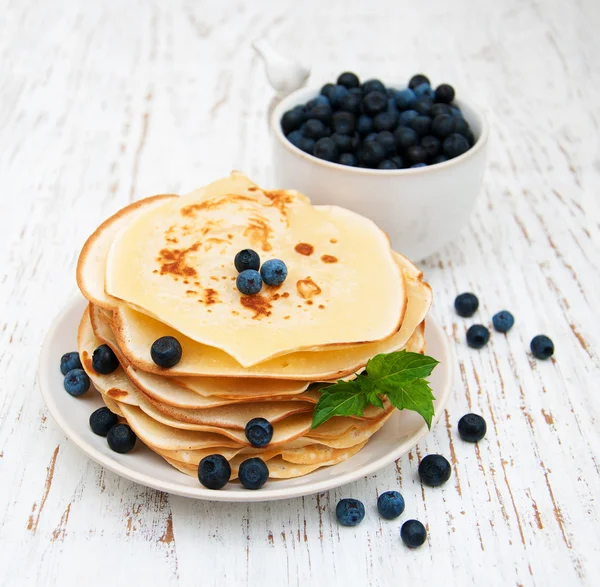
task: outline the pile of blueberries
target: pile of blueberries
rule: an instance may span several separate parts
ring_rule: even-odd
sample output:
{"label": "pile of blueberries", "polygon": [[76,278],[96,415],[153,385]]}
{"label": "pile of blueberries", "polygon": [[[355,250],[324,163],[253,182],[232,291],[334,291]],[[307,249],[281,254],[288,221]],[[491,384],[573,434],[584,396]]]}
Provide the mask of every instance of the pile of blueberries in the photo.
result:
{"label": "pile of blueberries", "polygon": [[317,97],[284,113],[281,120],[281,128],[286,137],[294,146],[311,155],[330,162],[356,167],[387,170],[423,167],[452,159],[468,151],[475,142],[474,136],[460,109],[453,103],[455,92],[453,86],[443,83],[434,90],[425,74],[417,74],[410,79],[408,88],[400,90],[387,87],[379,80],[373,79],[361,83],[355,73],[345,72],[338,77],[336,84],[326,83]]}

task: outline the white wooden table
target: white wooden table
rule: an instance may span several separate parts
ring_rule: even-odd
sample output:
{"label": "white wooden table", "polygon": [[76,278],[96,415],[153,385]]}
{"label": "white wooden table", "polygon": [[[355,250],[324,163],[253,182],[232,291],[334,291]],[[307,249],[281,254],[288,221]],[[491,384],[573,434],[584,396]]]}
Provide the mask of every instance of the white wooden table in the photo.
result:
{"label": "white wooden table", "polygon": [[[596,0],[473,0],[413,2],[309,1],[246,2],[42,1],[0,2],[0,383],[0,582],[4,585],[405,585],[600,585],[600,479],[599,232],[600,6]],[[458,355],[453,397],[436,430],[412,452],[374,476],[330,492],[294,500],[249,506],[200,502],[164,494],[123,480],[90,461],[65,437],[46,412],[36,382],[37,355],[48,325],[75,287],[74,267],[81,244],[99,221],[133,199],[161,192],[185,193],[238,167],[269,186],[270,156],[266,113],[272,93],[249,41],[262,36],[314,66],[313,81],[326,81],[349,67],[362,75],[401,80],[422,69],[438,82],[448,81],[486,107],[494,133],[484,192],[469,228],[452,244],[422,265],[435,293],[434,313],[442,322]],[[517,323],[509,336],[494,334],[487,348],[477,353],[463,342],[470,320],[458,319],[451,307],[456,293],[476,291],[482,303],[477,319],[486,322],[503,307],[515,313]],[[422,488],[415,473],[419,459],[432,451],[448,456],[455,474],[443,488]],[[470,410],[484,415],[489,425],[488,437],[477,446],[461,442],[455,429],[459,417]],[[355,496],[366,502],[367,518],[357,529],[338,527],[334,504],[344,496]],[[375,514],[376,495],[399,488],[408,505],[400,521],[384,522]],[[400,522],[411,517],[421,519],[429,529],[428,543],[414,552],[405,548],[399,538]],[[537,333],[548,333],[557,344],[554,360],[539,363],[528,354],[529,340]]]}

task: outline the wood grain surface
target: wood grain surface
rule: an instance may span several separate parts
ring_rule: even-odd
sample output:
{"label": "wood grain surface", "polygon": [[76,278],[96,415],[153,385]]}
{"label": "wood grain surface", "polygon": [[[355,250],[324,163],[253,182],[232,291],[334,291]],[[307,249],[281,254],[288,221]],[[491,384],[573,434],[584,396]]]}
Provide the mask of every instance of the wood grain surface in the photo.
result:
{"label": "wood grain surface", "polygon": [[[94,2],[0,1],[0,572],[1,585],[414,585],[600,585],[600,427],[599,352],[600,287],[599,196],[600,5],[594,0],[351,1],[98,1]],[[470,225],[457,240],[422,265],[435,293],[434,311],[450,337],[457,357],[453,397],[439,425],[414,451],[373,476],[330,492],[294,500],[252,506],[194,501],[144,488],[107,472],[84,456],[63,434],[45,410],[36,382],[37,355],[49,324],[75,288],[74,264],[83,241],[99,222],[131,200],[157,193],[185,193],[236,168],[269,186],[270,154],[266,113],[273,96],[250,42],[265,37],[279,48],[313,66],[312,83],[328,81],[345,69],[400,82],[421,69],[438,82],[447,81],[486,110],[494,133],[484,190]],[[492,314],[505,308],[515,313],[516,325],[507,336],[494,333],[483,351],[470,350],[464,342],[467,326],[476,321],[490,324]],[[444,487],[422,488],[416,473],[419,459],[431,452],[447,455],[455,474]],[[334,512],[336,501],[350,495],[364,500],[368,516],[357,528],[338,527]],[[486,417],[488,437],[476,446],[460,441],[455,427],[459,417],[471,410]],[[399,488],[407,502],[406,513],[397,521],[381,521],[374,508],[378,493]],[[410,552],[399,540],[399,525],[407,518],[419,518],[429,529],[427,544]],[[474,319],[459,319],[451,308],[456,293],[477,292],[482,305]],[[542,363],[530,357],[529,341],[538,332],[552,336],[557,348],[553,359]]]}

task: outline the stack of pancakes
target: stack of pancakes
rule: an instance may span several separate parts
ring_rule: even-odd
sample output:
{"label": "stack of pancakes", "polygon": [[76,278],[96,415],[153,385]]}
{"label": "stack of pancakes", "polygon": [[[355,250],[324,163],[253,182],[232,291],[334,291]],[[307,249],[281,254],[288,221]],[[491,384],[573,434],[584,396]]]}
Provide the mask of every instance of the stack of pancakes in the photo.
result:
{"label": "stack of pancakes", "polygon": [[[268,464],[270,479],[302,476],[322,466],[335,464],[357,453],[391,415],[394,408],[386,401],[383,409],[370,405],[361,417],[335,417],[311,430],[312,414],[322,386],[358,374],[373,355],[405,349],[424,353],[424,320],[431,303],[431,291],[414,265],[391,249],[386,235],[366,218],[334,206],[312,206],[306,197],[294,191],[264,191],[239,173],[185,196],[159,195],[128,206],[102,224],[87,241],[78,260],[77,283],[89,303],[80,323],[78,343],[82,364],[108,407],[127,421],[141,441],[179,470],[195,476],[200,459],[212,453],[223,454],[230,462],[234,479],[241,461],[258,455]],[[276,257],[287,263],[288,277],[280,287],[265,286],[256,296],[243,296],[236,288],[235,253],[248,247],[258,251],[262,262]],[[182,359],[167,370],[154,363],[149,352],[154,341],[163,336],[174,336],[182,346]],[[253,448],[243,433],[247,422],[256,416],[270,420],[275,431],[271,442],[266,448]],[[104,343],[116,353],[120,366],[108,376],[97,373],[92,366],[92,352]]]}

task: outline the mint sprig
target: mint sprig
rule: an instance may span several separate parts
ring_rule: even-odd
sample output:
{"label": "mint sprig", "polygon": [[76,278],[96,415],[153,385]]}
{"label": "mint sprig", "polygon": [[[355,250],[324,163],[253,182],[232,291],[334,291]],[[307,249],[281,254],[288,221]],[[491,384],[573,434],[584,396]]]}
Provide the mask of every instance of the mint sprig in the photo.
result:
{"label": "mint sprig", "polygon": [[396,409],[408,409],[420,414],[430,429],[434,412],[434,396],[425,377],[429,376],[439,362],[431,357],[403,350],[396,352],[377,355],[369,360],[366,366],[367,376],[360,375],[349,381],[341,380],[321,390],[321,396],[315,407],[312,420],[311,429],[316,428],[334,416],[362,416],[364,409],[371,404],[383,409],[382,398],[386,397]]}

